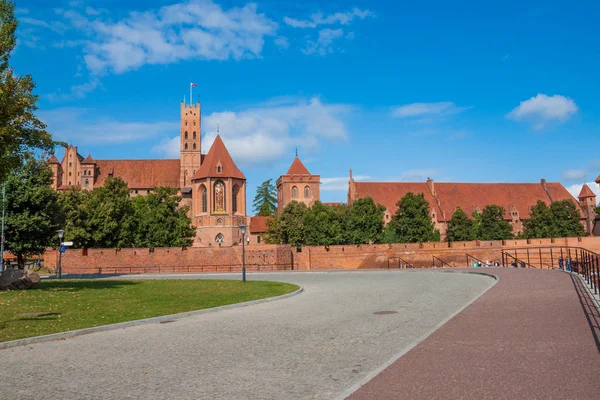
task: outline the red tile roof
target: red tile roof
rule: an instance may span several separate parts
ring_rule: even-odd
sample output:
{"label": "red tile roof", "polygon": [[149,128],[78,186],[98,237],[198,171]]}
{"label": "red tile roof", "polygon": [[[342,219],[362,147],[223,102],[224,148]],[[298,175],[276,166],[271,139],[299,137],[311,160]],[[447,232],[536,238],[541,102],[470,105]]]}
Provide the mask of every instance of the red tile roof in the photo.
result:
{"label": "red tile roof", "polygon": [[287,175],[310,175],[309,171],[307,169],[304,165],[300,160],[296,154],[296,156],[287,172]]}
{"label": "red tile roof", "polygon": [[586,183],[584,184],[579,195],[578,196],[579,199],[592,197],[596,197],[596,196]]}
{"label": "red tile roof", "polygon": [[57,190],[63,190],[76,189],[80,189],[80,185],[62,185],[58,187]]}
{"label": "red tile roof", "polygon": [[95,163],[91,156],[92,155],[88,155],[81,163],[82,164],[91,164]]}
{"label": "red tile roof", "polygon": [[326,206],[338,206],[342,204],[339,202],[323,202],[322,204]]}
{"label": "red tile roof", "polygon": [[267,232],[268,229],[267,222],[272,217],[268,216],[253,216],[252,218],[251,216],[250,227],[250,233],[263,233]]}
{"label": "red tile roof", "polygon": [[[209,151],[205,157],[200,168],[196,172],[192,180],[205,178],[208,177],[216,177],[246,179],[244,175],[234,163],[221,138],[218,134]],[[220,163],[221,168],[222,166],[221,172],[217,172],[217,167]]]}
{"label": "red tile roof", "polygon": [[95,160],[99,173],[93,186],[103,186],[107,177],[111,175],[121,178],[128,183],[128,187],[132,189],[150,189],[156,186],[165,186],[179,188],[180,166],[180,159],[156,159],[152,160]]}
{"label": "red tile roof", "polygon": [[401,182],[355,182],[356,196],[358,198],[370,196],[375,203],[383,205],[393,215],[397,209],[396,203],[409,192],[416,194],[423,193],[425,199],[436,212],[438,220],[443,221],[442,213],[437,206],[436,202],[429,190],[427,183]]}
{"label": "red tile roof", "polygon": [[600,175],[596,178],[595,182],[599,184],[600,184]]}
{"label": "red tile roof", "polygon": [[57,159],[54,154],[47,160],[48,165],[49,164],[60,164],[58,160]]}
{"label": "red tile roof", "polygon": [[496,204],[504,207],[507,213],[505,218],[510,219],[508,214],[513,206],[518,210],[520,220],[530,218],[530,209],[539,199],[548,204],[552,201],[568,199],[573,200],[579,209],[578,203],[560,183],[546,183],[547,193],[540,183],[434,183],[434,188],[439,204],[434,199],[426,183],[411,183],[407,182],[385,183],[355,182],[356,194],[357,198],[369,196],[373,198],[375,202],[384,205],[392,215],[397,210],[396,202],[408,192],[424,193],[425,198],[436,212],[438,221],[444,221],[444,213],[446,221],[450,219],[453,213],[459,205],[470,218],[473,211],[477,209],[481,210],[490,204]]}

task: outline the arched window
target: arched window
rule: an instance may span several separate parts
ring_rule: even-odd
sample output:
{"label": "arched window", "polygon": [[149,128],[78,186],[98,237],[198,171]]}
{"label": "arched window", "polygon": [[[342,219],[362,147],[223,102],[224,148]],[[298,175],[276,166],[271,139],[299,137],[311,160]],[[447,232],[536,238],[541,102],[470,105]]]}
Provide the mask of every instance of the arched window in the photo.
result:
{"label": "arched window", "polygon": [[196,125],[196,121],[193,121],[193,125],[195,126]]}
{"label": "arched window", "polygon": [[89,185],[89,181],[87,178],[85,181],[85,185],[88,186]]}
{"label": "arched window", "polygon": [[193,144],[193,149],[196,150],[196,143]]}
{"label": "arched window", "polygon": [[309,197],[309,188],[307,185],[304,189],[304,197],[307,198]]}
{"label": "arched window", "polygon": [[189,125],[188,124],[187,120],[186,122],[185,120],[185,126]]}
{"label": "arched window", "polygon": [[69,170],[69,176],[72,176],[72,174]]}
{"label": "arched window", "polygon": [[197,132],[193,131],[193,139],[196,139],[196,133]]}
{"label": "arched window", "polygon": [[222,225],[223,221],[222,218],[218,218],[217,221],[217,225]]}
{"label": "arched window", "polygon": [[186,131],[184,136],[186,140],[187,138],[188,140],[188,132]]}
{"label": "arched window", "polygon": [[224,238],[223,234],[220,233],[216,236],[215,241],[217,243],[224,243]]}
{"label": "arched window", "polygon": [[237,206],[237,199],[239,191],[239,186],[235,185],[233,188],[232,193],[232,212],[235,213],[238,211]]}
{"label": "arched window", "polygon": [[205,213],[207,212],[207,190],[205,186],[203,184],[201,187],[201,194],[202,208],[202,212]]}
{"label": "arched window", "polygon": [[226,212],[226,199],[225,186],[222,181],[217,181],[214,186],[214,212]]}
{"label": "arched window", "polygon": [[292,198],[296,198],[298,197],[298,193],[297,193],[298,191],[296,186],[295,185],[292,189]]}
{"label": "arched window", "polygon": [[188,148],[188,144],[186,142],[184,146],[185,150],[189,149]]}

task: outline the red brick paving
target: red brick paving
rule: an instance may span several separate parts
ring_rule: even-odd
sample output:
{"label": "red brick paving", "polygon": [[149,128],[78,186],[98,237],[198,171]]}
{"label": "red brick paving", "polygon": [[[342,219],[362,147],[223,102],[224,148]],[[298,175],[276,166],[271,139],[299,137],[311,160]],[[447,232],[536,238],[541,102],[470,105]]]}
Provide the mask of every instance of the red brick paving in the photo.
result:
{"label": "red brick paving", "polygon": [[[584,307],[580,301],[583,287],[577,279],[558,271],[526,269],[494,269],[485,270],[500,275],[500,281],[479,299],[349,397],[353,400],[370,399],[600,399],[600,351],[597,344],[599,310],[589,307],[590,301],[583,298]],[[596,339],[588,320],[595,326]]]}

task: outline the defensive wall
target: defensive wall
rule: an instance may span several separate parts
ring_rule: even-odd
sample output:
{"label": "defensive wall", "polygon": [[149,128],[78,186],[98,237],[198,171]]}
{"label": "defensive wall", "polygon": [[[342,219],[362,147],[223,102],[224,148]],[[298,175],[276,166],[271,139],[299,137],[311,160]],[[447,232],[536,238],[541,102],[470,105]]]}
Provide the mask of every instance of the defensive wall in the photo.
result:
{"label": "defensive wall", "polygon": [[[498,241],[436,242],[417,244],[396,244],[320,246],[305,246],[299,249],[284,245],[254,245],[245,247],[247,271],[298,270],[362,269],[375,268],[403,268],[409,265],[414,267],[449,266],[467,266],[467,254],[482,261],[501,262],[502,251],[517,248],[534,248],[542,246],[563,246],[580,247],[600,253],[600,237],[584,237],[578,238],[539,239]],[[238,246],[224,247],[155,248],[99,249],[69,249],[62,257],[62,273],[81,274],[166,273],[221,272],[240,271],[242,267],[242,247]],[[55,269],[58,261],[56,249],[47,249],[44,258],[46,266]]]}

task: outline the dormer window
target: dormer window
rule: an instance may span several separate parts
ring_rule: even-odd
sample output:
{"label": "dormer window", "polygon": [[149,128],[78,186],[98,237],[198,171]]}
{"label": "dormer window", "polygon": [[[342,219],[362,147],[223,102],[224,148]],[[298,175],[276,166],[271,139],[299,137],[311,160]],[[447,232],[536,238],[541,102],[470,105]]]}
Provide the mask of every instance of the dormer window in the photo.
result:
{"label": "dormer window", "polygon": [[217,166],[216,170],[217,168],[217,173],[221,173],[222,171],[222,167],[221,166]]}

